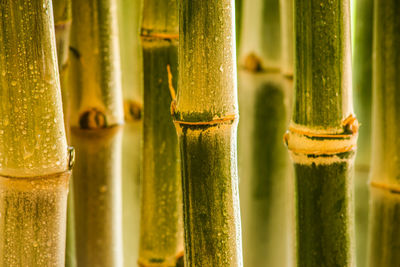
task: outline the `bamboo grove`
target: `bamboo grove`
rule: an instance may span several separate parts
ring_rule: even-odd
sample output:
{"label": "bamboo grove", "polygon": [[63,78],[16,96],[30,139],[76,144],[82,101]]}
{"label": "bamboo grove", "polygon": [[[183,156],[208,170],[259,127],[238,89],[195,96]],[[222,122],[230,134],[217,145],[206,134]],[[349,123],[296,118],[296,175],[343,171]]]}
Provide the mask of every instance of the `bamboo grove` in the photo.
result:
{"label": "bamboo grove", "polygon": [[396,267],[400,265],[400,201],[399,162],[400,72],[400,4],[395,0],[13,0],[0,0],[0,266],[113,267],[195,267],[199,266],[246,267]]}

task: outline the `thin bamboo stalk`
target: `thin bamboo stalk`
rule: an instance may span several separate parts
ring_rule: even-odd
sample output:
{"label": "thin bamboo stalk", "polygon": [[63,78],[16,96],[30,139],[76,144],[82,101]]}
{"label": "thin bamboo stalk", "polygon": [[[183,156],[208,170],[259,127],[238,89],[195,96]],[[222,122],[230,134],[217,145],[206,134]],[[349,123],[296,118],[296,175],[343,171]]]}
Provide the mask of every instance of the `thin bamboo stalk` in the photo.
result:
{"label": "thin bamboo stalk", "polygon": [[273,71],[279,70],[281,67],[281,56],[282,52],[281,41],[281,35],[280,12],[279,0],[243,0],[243,8],[240,51],[239,63],[247,69],[263,69]]}
{"label": "thin bamboo stalk", "polygon": [[[65,131],[66,129],[67,140],[70,140],[69,117],[70,112],[69,105],[69,96],[67,88],[68,62],[70,33],[72,17],[71,8],[71,0],[53,0],[53,8],[55,31],[57,52],[58,64],[58,68],[60,75],[60,81],[62,96]],[[70,184],[68,199],[66,241],[66,248],[65,255],[66,253],[65,265],[69,267],[76,266],[75,253],[75,245],[74,222],[72,206],[73,208],[73,188],[72,181],[71,179]]]}
{"label": "thin bamboo stalk", "polygon": [[72,160],[69,156],[63,122],[61,96],[57,66],[53,15],[50,0],[38,0],[18,1],[1,1],[0,6],[0,19],[2,23],[0,29],[0,119],[0,231],[2,235],[0,242],[0,266],[64,266],[66,214],[66,203],[68,188],[68,182]]}
{"label": "thin bamboo stalk", "polygon": [[295,168],[295,186],[296,204],[297,266],[355,266],[354,250],[353,177],[353,164],[356,145],[358,125],[353,113],[351,90],[350,6],[350,1],[333,1],[327,0],[316,2],[304,0],[296,0],[294,5],[295,15],[295,83],[296,93],[292,121],[285,137]]}
{"label": "thin bamboo stalk", "polygon": [[[71,0],[53,0],[53,7],[55,30],[57,51],[58,65],[60,76],[60,80],[63,103],[63,111],[65,123],[66,126],[70,124],[68,121],[70,112],[69,107],[69,100],[67,86],[67,78],[68,70],[67,72],[68,63],[69,49],[70,33],[72,17],[71,8]],[[67,137],[69,140],[69,128],[67,126],[66,128]]]}
{"label": "thin bamboo stalk", "polygon": [[353,35],[353,85],[355,97],[355,111],[361,123],[361,129],[358,139],[358,150],[355,162],[355,216],[357,266],[367,266],[367,256],[368,214],[368,204],[369,192],[367,181],[369,177],[370,162],[371,156],[371,113],[372,105],[371,101],[372,93],[372,46],[373,40],[372,36],[373,26],[373,0],[358,0],[353,3],[354,15],[352,18],[354,22],[352,31]]}
{"label": "thin bamboo stalk", "polygon": [[143,1],[141,0],[134,1],[130,0],[118,0],[118,20],[120,45],[121,73],[121,77],[124,100],[124,107],[125,119],[127,122],[141,119],[142,114],[143,90],[143,78],[141,75],[143,71],[142,56],[142,48],[140,42],[140,24],[142,20],[142,9]]}
{"label": "thin bamboo stalk", "polygon": [[108,129],[104,129],[100,131],[94,130],[90,131],[84,130],[73,129],[72,134],[72,140],[76,148],[76,153],[79,158],[74,169],[74,192],[76,236],[76,256],[78,266],[122,266],[122,215],[121,211],[122,205],[120,196],[121,192],[121,145],[122,127],[115,127]]}
{"label": "thin bamboo stalk", "polygon": [[294,52],[293,41],[294,36],[293,27],[293,17],[294,13],[293,6],[293,0],[280,0],[280,15],[281,23],[280,21],[281,29],[281,34],[282,56],[281,70],[284,75],[288,77],[293,77],[294,65],[294,61],[293,56]]}
{"label": "thin bamboo stalk", "polygon": [[139,266],[175,266],[177,259],[183,255],[182,196],[179,154],[177,135],[170,114],[171,99],[170,88],[176,88],[177,77],[178,45],[178,14],[176,1],[144,0],[142,34],[144,81],[144,107],[143,130],[143,179],[141,193],[141,214],[139,262]]}
{"label": "thin bamboo stalk", "polygon": [[234,13],[234,0],[217,0],[199,1],[181,0],[180,6],[179,78],[177,102],[173,101],[172,108],[180,144],[182,164],[185,241],[185,266],[242,266],[241,238],[236,151],[236,135],[238,115],[236,80]]}
{"label": "thin bamboo stalk", "polygon": [[94,0],[86,1],[74,0],[72,7],[73,22],[71,31],[70,62],[71,63],[69,80],[71,97],[71,110],[72,110],[70,126],[85,129],[95,129],[111,127],[123,123],[124,119],[123,114],[122,93],[120,75],[119,45],[116,0]]}
{"label": "thin bamboo stalk", "polygon": [[383,266],[392,267],[399,266],[400,262],[400,254],[397,252],[400,245],[400,238],[399,240],[400,233],[398,225],[400,218],[400,194],[384,189],[371,187],[371,194],[369,226],[368,259],[368,265],[366,266],[373,267]]}
{"label": "thin bamboo stalk", "polygon": [[70,127],[72,127],[72,143],[76,145],[77,156],[81,159],[74,172],[74,203],[76,242],[76,257],[78,266],[122,266],[123,258],[122,254],[121,173],[121,125],[124,121],[122,94],[120,79],[119,45],[116,0],[97,0],[83,1],[77,0],[72,2],[72,24],[71,33],[69,91],[71,95],[71,114]]}
{"label": "thin bamboo stalk", "polygon": [[243,243],[244,266],[289,266],[290,259],[292,252],[289,236],[290,230],[290,199],[291,193],[289,184],[291,176],[291,171],[288,154],[282,141],[282,136],[290,119],[290,105],[293,85],[285,88],[282,75],[275,73],[252,73],[241,70],[239,74],[239,102],[241,119],[238,131],[238,161],[240,181],[240,195],[242,215]]}
{"label": "thin bamboo stalk", "polygon": [[397,266],[400,262],[398,251],[398,241],[399,237],[398,220],[399,195],[400,189],[399,147],[400,143],[398,138],[400,131],[398,120],[400,113],[400,84],[398,76],[400,59],[400,50],[397,44],[400,40],[400,19],[397,14],[400,10],[400,2],[391,0],[385,1],[374,1],[374,28],[373,37],[374,41],[373,50],[374,57],[373,68],[373,137],[371,175],[371,195],[369,239],[368,257],[368,266]]}
{"label": "thin bamboo stalk", "polygon": [[121,61],[122,86],[124,101],[124,110],[126,123],[124,127],[122,141],[122,206],[123,260],[124,266],[128,267],[137,265],[139,249],[140,229],[140,178],[142,170],[142,152],[141,148],[142,132],[142,96],[143,78],[142,49],[140,43],[140,27],[142,8],[142,1],[118,0],[118,19]]}

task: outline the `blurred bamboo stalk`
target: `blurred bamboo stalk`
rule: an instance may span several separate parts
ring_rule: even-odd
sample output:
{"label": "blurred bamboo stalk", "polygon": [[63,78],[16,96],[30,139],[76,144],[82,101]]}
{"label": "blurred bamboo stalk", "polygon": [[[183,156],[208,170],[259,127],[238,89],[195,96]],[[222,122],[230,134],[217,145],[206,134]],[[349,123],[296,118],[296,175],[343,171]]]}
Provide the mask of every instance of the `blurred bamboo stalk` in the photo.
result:
{"label": "blurred bamboo stalk", "polygon": [[120,76],[119,45],[117,14],[117,0],[93,0],[87,1],[73,0],[72,5],[72,19],[70,50],[70,63],[68,85],[68,90],[71,96],[71,113],[70,126],[72,130],[72,143],[76,145],[77,155],[80,159],[74,172],[74,200],[76,252],[77,266],[122,266],[123,262],[122,238],[121,167],[121,135],[124,119],[122,95]]}
{"label": "blurred bamboo stalk", "polygon": [[291,229],[289,223],[291,219],[290,214],[292,196],[290,189],[291,168],[287,152],[281,138],[285,132],[288,121],[289,123],[292,91],[293,85],[285,86],[284,77],[278,73],[255,73],[239,70],[239,103],[241,120],[239,124],[238,154],[240,185],[240,195],[242,215],[243,248],[244,266],[289,266],[292,255],[291,244],[289,234]]}
{"label": "blurred bamboo stalk", "polygon": [[[293,39],[294,39],[293,24],[293,17],[294,13],[293,6],[293,0],[280,0],[280,14],[281,36],[282,56],[281,70],[284,75],[290,78],[294,76],[294,60],[293,56],[294,52]],[[273,39],[268,41],[273,42]]]}
{"label": "blurred bamboo stalk", "polygon": [[[70,33],[72,18],[72,4],[71,0],[53,0],[53,8],[55,31],[57,52],[58,64],[58,68],[60,75],[60,82],[62,95],[64,122],[67,137],[67,141],[70,142],[69,116],[70,112],[69,105],[69,97],[67,87],[68,63],[69,49]],[[68,199],[66,241],[66,248],[65,255],[66,253],[65,265],[69,267],[76,266],[75,251],[75,243],[74,222],[72,206],[73,208],[73,189],[72,180],[70,180],[69,192]]]}
{"label": "blurred bamboo stalk", "polygon": [[374,28],[373,37],[374,41],[373,50],[374,57],[373,68],[373,139],[371,173],[371,199],[369,229],[368,267],[381,266],[398,266],[400,262],[398,250],[399,245],[397,240],[399,240],[398,216],[400,185],[400,160],[399,153],[400,143],[399,139],[400,125],[398,120],[400,113],[400,83],[398,77],[400,66],[400,50],[398,45],[400,41],[400,2],[394,0],[374,1]]}
{"label": "blurred bamboo stalk", "polygon": [[297,241],[297,266],[355,266],[354,247],[353,161],[356,147],[358,124],[353,114],[351,83],[350,2],[325,0],[317,2],[305,0],[294,1],[295,23],[295,82],[296,90],[292,121],[285,137],[295,168],[295,185],[297,225],[296,229]]}
{"label": "blurred bamboo stalk", "polygon": [[236,140],[238,115],[236,79],[234,12],[234,0],[214,0],[200,1],[182,0],[178,3],[180,8],[179,77],[177,100],[171,104],[181,148],[185,237],[185,266],[242,266],[241,238],[236,151]]}
{"label": "blurred bamboo stalk", "polygon": [[282,57],[281,35],[280,2],[279,0],[243,0],[242,14],[242,24],[240,46],[240,53],[239,64],[246,69],[276,71],[281,69]]}
{"label": "blurred bamboo stalk", "polygon": [[72,140],[76,148],[76,153],[80,160],[76,162],[74,170],[74,188],[76,247],[77,266],[103,266],[107,267],[122,266],[122,210],[121,195],[121,145],[122,127],[114,127],[109,129],[97,130],[81,130],[74,128],[72,130]]}
{"label": "blurred bamboo stalk", "polygon": [[68,152],[63,120],[61,96],[57,64],[54,27],[51,0],[32,0],[26,1],[19,0],[15,1],[1,1],[0,6],[0,19],[2,23],[0,30],[0,119],[0,231],[2,235],[0,242],[0,266],[64,266],[65,250],[66,206],[70,169],[73,163],[72,151]]}
{"label": "blurred bamboo stalk", "polygon": [[357,266],[367,266],[367,258],[368,212],[368,183],[371,154],[371,113],[372,105],[371,101],[372,95],[372,48],[373,40],[372,36],[373,26],[373,0],[358,0],[353,2],[352,5],[354,16],[352,17],[353,23],[353,82],[355,111],[361,124],[361,128],[358,140],[358,150],[355,162],[355,202],[356,240]]}
{"label": "blurred bamboo stalk", "polygon": [[143,147],[143,177],[141,187],[141,212],[139,266],[175,266],[177,259],[183,255],[182,195],[179,154],[177,137],[170,111],[171,101],[170,87],[176,88],[177,79],[178,25],[178,8],[176,0],[144,0],[142,29],[141,34],[143,51],[144,89]]}
{"label": "blurred bamboo stalk", "polygon": [[122,85],[124,104],[125,124],[122,135],[122,216],[123,248],[123,262],[126,267],[136,266],[138,261],[140,230],[140,180],[142,165],[141,157],[142,123],[142,89],[143,85],[142,68],[142,54],[140,42],[140,27],[142,8],[142,1],[122,0],[118,0],[118,22],[119,30]]}

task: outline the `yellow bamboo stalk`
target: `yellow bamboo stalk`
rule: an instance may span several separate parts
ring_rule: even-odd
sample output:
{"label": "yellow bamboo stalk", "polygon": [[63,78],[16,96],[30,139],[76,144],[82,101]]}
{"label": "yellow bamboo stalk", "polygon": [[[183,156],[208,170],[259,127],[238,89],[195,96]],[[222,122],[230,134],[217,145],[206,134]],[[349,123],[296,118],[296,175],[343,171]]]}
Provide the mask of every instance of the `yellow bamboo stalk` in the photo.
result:
{"label": "yellow bamboo stalk", "polygon": [[0,241],[0,266],[64,266],[66,211],[66,203],[68,188],[68,180],[73,159],[68,152],[63,120],[60,86],[58,74],[52,6],[50,0],[2,1],[0,5],[0,20],[3,24],[0,28],[0,174],[0,231],[2,235]]}

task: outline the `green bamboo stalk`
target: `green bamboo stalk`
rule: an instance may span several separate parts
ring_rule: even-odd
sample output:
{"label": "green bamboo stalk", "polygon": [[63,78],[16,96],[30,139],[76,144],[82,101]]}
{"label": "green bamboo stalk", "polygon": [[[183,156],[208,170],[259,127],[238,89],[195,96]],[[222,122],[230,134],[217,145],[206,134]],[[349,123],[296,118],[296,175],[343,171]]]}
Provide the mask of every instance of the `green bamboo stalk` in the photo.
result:
{"label": "green bamboo stalk", "polygon": [[400,40],[400,19],[397,14],[400,10],[400,3],[392,0],[374,2],[374,28],[373,37],[374,41],[373,50],[374,57],[373,68],[373,137],[371,175],[371,204],[369,236],[368,261],[368,266],[397,266],[400,262],[398,254],[398,248],[399,230],[397,226],[398,222],[398,214],[400,185],[399,150],[398,136],[400,132],[398,120],[400,100],[400,85],[398,77],[400,58],[400,48],[396,45]]}
{"label": "green bamboo stalk", "polygon": [[358,125],[353,113],[351,90],[351,57],[350,34],[350,4],[349,0],[339,1],[326,0],[317,2],[305,0],[296,0],[294,4],[295,16],[295,83],[296,93],[292,121],[285,137],[295,168],[295,186],[296,204],[297,266],[355,266],[355,258],[353,254],[354,240],[353,185],[353,164],[356,145]]}
{"label": "green bamboo stalk", "polygon": [[0,241],[0,266],[64,266],[65,252],[66,204],[70,171],[72,160],[69,156],[63,122],[62,105],[57,65],[53,15],[50,0],[33,0],[27,1],[18,0],[14,1],[1,1],[0,6],[0,20],[3,24],[0,28],[0,119],[0,231],[2,235]]}
{"label": "green bamboo stalk", "polygon": [[371,196],[369,226],[368,264],[367,266],[372,267],[385,266],[390,267],[399,266],[400,262],[400,254],[397,252],[400,245],[400,230],[398,226],[398,222],[400,219],[400,194],[384,189],[371,187]]}
{"label": "green bamboo stalk", "polygon": [[370,165],[371,135],[371,112],[372,106],[371,102],[372,90],[372,45],[373,41],[372,36],[373,24],[373,0],[358,0],[356,6],[356,13],[354,39],[353,68],[353,84],[355,99],[355,110],[359,119],[362,124],[362,131],[360,131],[359,140],[359,147],[356,159],[356,165],[358,169],[368,170]]}
{"label": "green bamboo stalk", "polygon": [[70,127],[72,127],[72,143],[76,145],[77,151],[77,157],[81,159],[74,172],[74,203],[76,242],[76,257],[78,266],[122,266],[122,244],[121,161],[121,125],[124,120],[122,93],[120,79],[119,45],[116,0],[95,0],[87,1],[73,0],[72,5],[72,19],[70,54],[70,74],[68,82],[71,95],[71,114]]}
{"label": "green bamboo stalk", "polygon": [[170,87],[176,88],[177,77],[178,23],[177,1],[144,0],[142,34],[144,81],[143,155],[143,179],[141,193],[141,212],[139,266],[175,266],[177,259],[182,256],[183,246],[182,201],[180,168],[178,142],[174,125],[171,119],[170,111],[171,101]]}
{"label": "green bamboo stalk", "polygon": [[281,40],[281,32],[279,0],[244,0],[243,3],[242,27],[239,63],[247,69],[264,69],[272,71],[280,70],[281,66],[281,57],[282,53]]}
{"label": "green bamboo stalk", "polygon": [[[69,98],[67,89],[67,78],[68,70],[67,72],[69,49],[70,33],[72,17],[71,8],[71,0],[53,0],[53,7],[55,30],[57,51],[58,65],[60,76],[60,80],[63,103],[63,110],[65,125],[69,125],[68,121],[70,112],[69,107]],[[66,127],[67,138],[69,139],[69,129],[70,128]]]}
{"label": "green bamboo stalk", "polygon": [[290,229],[290,213],[289,196],[291,195],[289,186],[291,170],[288,155],[281,137],[285,132],[289,119],[292,87],[285,87],[282,75],[275,73],[252,73],[241,70],[239,74],[239,102],[241,119],[238,131],[238,161],[239,169],[242,218],[244,266],[289,266],[291,254],[289,237]]}
{"label": "green bamboo stalk", "polygon": [[241,238],[236,154],[236,135],[238,115],[236,81],[235,38],[234,31],[234,0],[215,0],[201,1],[181,0],[180,5],[179,77],[177,102],[173,101],[172,108],[180,144],[182,164],[185,241],[185,266],[242,266]]}
{"label": "green bamboo stalk", "polygon": [[[72,17],[71,8],[71,0],[53,0],[53,9],[55,30],[57,53],[58,63],[58,67],[60,75],[60,81],[62,96],[63,106],[64,122],[67,136],[67,140],[70,140],[69,121],[68,121],[70,112],[69,105],[69,96],[67,88],[68,62],[70,33]],[[66,245],[66,253],[65,265],[69,267],[76,266],[75,253],[75,245],[74,222],[72,207],[73,207],[73,188],[72,181],[70,181],[70,186],[69,190],[67,216]]]}
{"label": "green bamboo stalk", "polygon": [[372,45],[373,41],[372,37],[373,23],[373,0],[357,0],[353,7],[355,15],[353,18],[353,63],[353,85],[355,97],[355,111],[362,125],[358,140],[358,151],[355,163],[355,207],[357,262],[357,266],[367,266],[367,244],[368,222],[368,187],[367,182],[369,174],[371,151],[371,112],[372,106],[371,102],[372,90]]}
{"label": "green bamboo stalk", "polygon": [[289,77],[293,77],[293,73],[294,61],[293,56],[294,52],[293,41],[294,34],[293,29],[293,0],[280,0],[280,8],[281,30],[282,60],[282,65],[281,70],[284,75]]}

